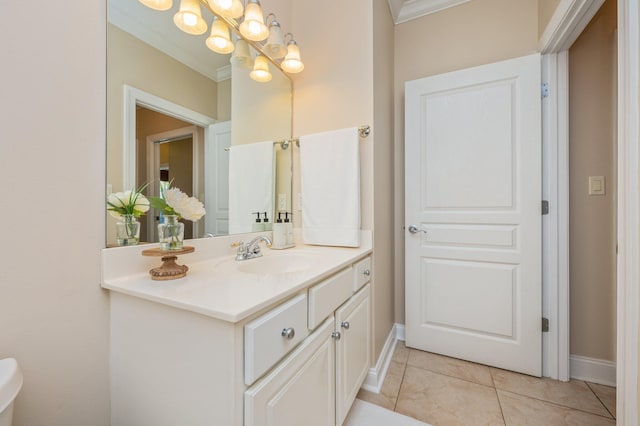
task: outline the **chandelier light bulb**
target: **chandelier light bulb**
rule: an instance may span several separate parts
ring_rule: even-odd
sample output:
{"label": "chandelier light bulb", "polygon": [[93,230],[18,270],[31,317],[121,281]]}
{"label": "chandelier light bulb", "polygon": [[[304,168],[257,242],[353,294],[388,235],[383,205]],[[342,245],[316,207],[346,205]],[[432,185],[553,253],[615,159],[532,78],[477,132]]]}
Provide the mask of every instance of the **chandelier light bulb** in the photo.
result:
{"label": "chandelier light bulb", "polygon": [[217,53],[226,54],[233,52],[235,47],[233,43],[231,42],[230,37],[229,29],[225,23],[216,17],[215,16],[211,26],[211,31],[210,36],[206,39],[206,44],[208,48]]}
{"label": "chandelier light bulb", "polygon": [[284,60],[282,61],[281,66],[285,72],[294,74],[303,71],[304,65],[301,60],[299,48],[294,40],[290,40],[288,44],[287,49],[287,54]]}
{"label": "chandelier light bulb", "polygon": [[178,28],[186,33],[193,35],[199,35],[205,33],[207,30],[207,25],[201,15],[200,5],[198,0],[181,0],[179,12],[175,14],[173,19],[175,24]]}
{"label": "chandelier light bulb", "polygon": [[269,29],[265,24],[261,6],[259,0],[249,0],[245,9],[244,19],[239,28],[243,36],[252,41],[263,41],[269,36]]}
{"label": "chandelier light bulb", "polygon": [[254,80],[258,82],[267,82],[271,80],[272,76],[270,72],[267,58],[262,55],[258,55],[255,59],[254,67],[249,76]]}

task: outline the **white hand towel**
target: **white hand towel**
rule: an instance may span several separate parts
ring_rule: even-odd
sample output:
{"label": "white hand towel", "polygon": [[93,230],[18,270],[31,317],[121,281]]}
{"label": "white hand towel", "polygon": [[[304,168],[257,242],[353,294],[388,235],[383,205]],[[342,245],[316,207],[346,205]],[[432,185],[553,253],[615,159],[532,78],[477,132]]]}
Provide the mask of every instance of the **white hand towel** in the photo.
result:
{"label": "white hand towel", "polygon": [[360,247],[360,181],[359,136],[358,128],[354,127],[300,137],[300,154],[303,240],[305,244],[333,246]]}
{"label": "white hand towel", "polygon": [[232,234],[252,232],[252,226],[255,221],[256,215],[252,215],[253,212],[268,212],[270,219],[273,215],[274,191],[274,156],[273,141],[240,145],[234,145],[230,147],[229,170],[229,233]]}

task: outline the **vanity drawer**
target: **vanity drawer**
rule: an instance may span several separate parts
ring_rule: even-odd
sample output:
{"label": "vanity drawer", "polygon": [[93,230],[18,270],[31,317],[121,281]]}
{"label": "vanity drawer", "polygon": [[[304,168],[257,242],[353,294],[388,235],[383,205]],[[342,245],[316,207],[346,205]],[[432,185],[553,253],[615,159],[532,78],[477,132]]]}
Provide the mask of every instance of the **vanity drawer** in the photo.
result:
{"label": "vanity drawer", "polygon": [[350,297],[353,293],[353,275],[352,268],[349,267],[309,289],[309,310],[308,327],[312,330],[318,325]]}
{"label": "vanity drawer", "polygon": [[353,292],[357,292],[363,285],[370,281],[371,273],[371,257],[369,256],[355,264],[353,268],[354,275],[353,280]]}
{"label": "vanity drawer", "polygon": [[277,307],[248,324],[244,328],[245,349],[244,360],[245,374],[244,380],[247,385],[251,384],[283,357],[309,334],[306,324],[307,320],[307,294],[301,294]]}

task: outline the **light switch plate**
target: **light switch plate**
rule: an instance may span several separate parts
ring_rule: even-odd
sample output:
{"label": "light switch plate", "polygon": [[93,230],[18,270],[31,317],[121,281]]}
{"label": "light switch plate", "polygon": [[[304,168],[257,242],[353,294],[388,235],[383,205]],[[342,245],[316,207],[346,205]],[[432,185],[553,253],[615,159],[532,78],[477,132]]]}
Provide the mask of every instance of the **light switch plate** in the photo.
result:
{"label": "light switch plate", "polygon": [[589,195],[605,195],[605,176],[589,176]]}

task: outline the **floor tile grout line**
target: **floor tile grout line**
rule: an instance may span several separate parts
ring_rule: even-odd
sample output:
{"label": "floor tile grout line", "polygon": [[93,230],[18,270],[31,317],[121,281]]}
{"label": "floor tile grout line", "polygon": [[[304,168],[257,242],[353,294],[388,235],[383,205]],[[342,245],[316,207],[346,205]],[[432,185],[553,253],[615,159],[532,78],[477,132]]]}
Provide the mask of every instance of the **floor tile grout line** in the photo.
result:
{"label": "floor tile grout line", "polygon": [[599,396],[590,385],[590,382],[586,381],[584,381],[584,382],[591,391],[602,405],[609,413],[613,419],[616,419],[616,417],[602,400]]}
{"label": "floor tile grout line", "polygon": [[[491,388],[495,388],[495,385],[488,385],[483,383],[479,383],[474,381],[455,376],[438,371],[433,370],[428,368],[425,368],[418,366],[407,364],[407,366],[411,366],[411,367],[426,371],[443,376],[460,380],[470,383]],[[492,378],[492,382],[493,384],[493,380]]]}
{"label": "floor tile grout line", "polygon": [[600,417],[609,420],[616,420],[612,417],[606,417],[606,416],[581,409],[560,404],[550,401],[538,398],[528,395],[526,395],[504,389],[500,389],[496,388],[496,390],[500,390],[506,392],[519,396],[532,399],[538,401],[550,404],[555,406],[588,414]]}
{"label": "floor tile grout line", "polygon": [[502,405],[502,403],[498,394],[498,388],[497,390],[494,386],[494,391],[496,395],[496,396],[503,420],[504,425],[507,426],[506,417],[505,419],[504,411]]}
{"label": "floor tile grout line", "polygon": [[392,411],[396,412],[396,410],[399,398],[404,380],[408,363],[407,364],[405,361],[402,375],[402,379],[401,379],[399,388],[395,398],[393,409]]}

